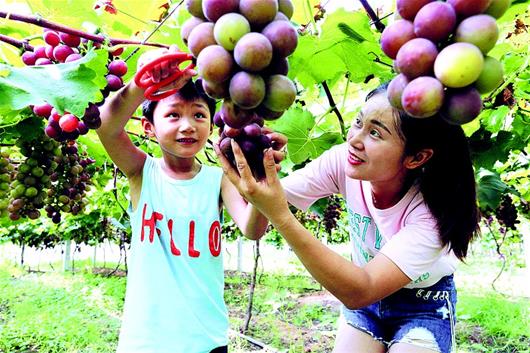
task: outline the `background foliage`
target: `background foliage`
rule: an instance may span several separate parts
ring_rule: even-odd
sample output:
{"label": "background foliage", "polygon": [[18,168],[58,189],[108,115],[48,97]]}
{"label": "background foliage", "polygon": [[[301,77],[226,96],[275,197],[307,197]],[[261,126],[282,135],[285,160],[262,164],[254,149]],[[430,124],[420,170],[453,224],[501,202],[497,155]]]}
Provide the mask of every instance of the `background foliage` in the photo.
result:
{"label": "background foliage", "polygon": [[[294,20],[300,35],[298,48],[290,58],[290,77],[295,80],[298,91],[297,101],[281,119],[271,123],[271,127],[287,135],[289,139],[287,159],[283,164],[283,173],[299,168],[335,144],[343,142],[349,124],[358,111],[367,92],[393,76],[391,61],[383,55],[379,45],[379,34],[362,8],[352,11],[341,9],[328,13],[325,5],[313,0],[296,0]],[[508,231],[494,217],[503,195],[509,194],[518,211],[518,218],[528,218],[530,194],[529,177],[530,104],[529,33],[529,6],[527,1],[515,0],[506,14],[498,20],[501,31],[500,41],[490,54],[501,61],[505,70],[505,82],[484,100],[485,105],[480,117],[463,127],[470,139],[478,183],[479,201],[485,216],[493,217],[489,224],[504,231],[504,241],[521,241],[520,228]],[[18,156],[14,143],[24,135],[42,133],[42,125],[29,117],[33,115],[28,106],[48,101],[60,111],[83,112],[88,103],[102,100],[100,91],[104,84],[108,45],[92,51],[81,61],[49,67],[23,67],[19,48],[0,41],[0,144],[10,151],[15,164]],[[149,36],[148,41],[186,48],[180,38],[180,26],[189,16],[179,1],[112,1],[117,10],[116,14],[94,9],[94,3],[78,0],[37,0],[31,2],[3,1],[2,10],[35,15],[86,32],[103,34],[109,38],[133,39],[140,42]],[[78,140],[80,147],[95,159],[100,170],[93,178],[94,184],[89,194],[89,203],[84,215],[69,218],[57,227],[43,217],[35,221],[12,221],[0,217],[3,237],[39,247],[66,239],[76,239],[83,243],[97,243],[105,237],[118,241],[117,232],[127,230],[127,185],[122,175],[117,172],[92,131]],[[42,27],[0,17],[0,34],[36,45],[42,42]],[[158,154],[157,145],[143,138],[138,121],[132,119],[127,128],[133,141],[151,154]],[[149,47],[128,45],[121,57],[126,58],[130,69],[125,78],[126,82],[132,77],[138,56]],[[328,202],[324,200],[313,207],[314,216],[299,215],[306,225],[319,233],[318,222],[325,213]],[[326,239],[331,242],[346,241],[345,214],[339,215],[337,228],[328,232]],[[115,230],[103,233],[103,238],[88,228],[104,219]],[[390,20],[393,9],[389,2],[377,10],[384,23]],[[40,242],[25,238],[25,229],[36,234],[50,234]],[[214,163],[212,149],[209,145],[201,158],[204,163]],[[281,237],[272,233],[268,240],[281,245]],[[161,19],[170,16],[158,29]],[[228,237],[236,238],[238,233],[230,233]],[[75,238],[82,233],[84,238]]]}

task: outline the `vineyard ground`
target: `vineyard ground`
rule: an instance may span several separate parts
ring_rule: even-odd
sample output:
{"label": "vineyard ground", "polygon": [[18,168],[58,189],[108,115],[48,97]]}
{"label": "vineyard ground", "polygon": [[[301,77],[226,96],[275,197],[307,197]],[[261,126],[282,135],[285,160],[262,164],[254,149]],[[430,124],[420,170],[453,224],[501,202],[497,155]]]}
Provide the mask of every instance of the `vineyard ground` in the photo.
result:
{"label": "vineyard ground", "polygon": [[[20,249],[4,243],[0,248],[0,258],[3,264],[0,268],[0,346],[0,352],[112,352],[119,326],[125,282],[124,277],[93,275],[92,261],[94,252],[92,248],[83,248],[74,254],[76,274],[63,274],[61,270],[62,248],[38,252],[26,249],[24,269],[14,266],[14,261],[19,261]],[[254,300],[254,309],[247,334],[279,352],[331,352],[340,303],[308,276],[292,252],[287,249],[277,249],[267,244],[262,244],[258,280]],[[509,253],[506,269],[495,283],[498,294],[492,290],[491,285],[502,265],[496,253],[480,249],[474,249],[467,264],[461,265],[455,279],[459,288],[457,339],[460,353],[497,352],[529,352],[530,342],[530,311],[527,269],[521,262],[516,249]],[[243,247],[242,273],[237,271],[237,243],[225,243],[226,281],[226,300],[229,307],[231,326],[230,352],[265,352],[236,333],[245,320],[253,259],[253,244],[245,241]],[[119,250],[115,247],[99,247],[96,253],[98,273],[109,273],[119,259]],[[94,321],[94,332],[78,331],[85,336],[82,341],[72,330],[86,320]],[[68,317],[68,321],[59,325],[46,321],[55,319],[51,312]],[[341,254],[347,254],[347,245],[333,246]],[[94,306],[99,309],[88,317],[84,308]],[[101,270],[104,259],[107,270]],[[41,315],[35,315],[32,310],[39,311]],[[72,347],[86,347],[75,351]],[[65,293],[78,294],[65,297]],[[53,345],[64,348],[51,349]]]}

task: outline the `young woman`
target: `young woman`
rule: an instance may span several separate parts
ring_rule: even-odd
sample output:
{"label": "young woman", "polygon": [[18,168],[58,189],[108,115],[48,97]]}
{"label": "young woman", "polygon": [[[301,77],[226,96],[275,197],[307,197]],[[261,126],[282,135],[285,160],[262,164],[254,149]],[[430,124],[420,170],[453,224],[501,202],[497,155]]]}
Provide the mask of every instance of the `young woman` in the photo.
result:
{"label": "young woman", "polygon": [[[438,352],[447,353],[454,349],[454,333],[456,292],[452,276],[457,262],[466,256],[470,241],[477,235],[479,218],[476,203],[475,181],[466,138],[460,126],[449,125],[438,116],[425,119],[412,118],[390,106],[386,94],[386,85],[367,95],[367,100],[351,127],[346,143],[334,147],[300,170],[279,181],[276,174],[272,150],[265,153],[264,161],[267,177],[262,183],[255,181],[238,146],[233,146],[237,160],[237,171],[219,154],[225,172],[244,197],[263,213],[283,236],[311,274],[343,303],[334,352]],[[352,248],[352,263],[320,243],[296,219],[290,211],[287,202],[301,209],[306,209],[317,199],[339,193],[346,199]]]}

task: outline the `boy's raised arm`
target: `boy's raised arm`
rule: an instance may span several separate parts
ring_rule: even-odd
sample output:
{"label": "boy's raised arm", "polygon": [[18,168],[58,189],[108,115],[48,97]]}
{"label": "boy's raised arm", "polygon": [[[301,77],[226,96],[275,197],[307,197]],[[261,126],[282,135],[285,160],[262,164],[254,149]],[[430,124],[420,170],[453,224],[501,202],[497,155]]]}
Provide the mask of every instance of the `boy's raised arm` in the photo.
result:
{"label": "boy's raised arm", "polygon": [[[114,95],[106,100],[104,105],[100,108],[101,126],[97,131],[99,137],[106,150],[115,164],[130,179],[133,177],[140,175],[146,158],[146,154],[134,145],[125,131],[125,126],[136,110],[144,100],[144,89],[137,86],[133,79]],[[156,65],[148,71],[153,82],[157,83],[171,75],[178,66],[178,62],[170,60]],[[145,53],[138,59],[138,69],[151,61],[165,54],[178,52],[178,47],[172,46],[168,49],[162,49],[152,50]],[[188,69],[184,71],[182,76],[161,89],[180,89],[197,72]]]}
{"label": "boy's raised arm", "polygon": [[130,118],[144,99],[144,90],[139,87],[132,80],[127,84],[114,95],[106,100],[105,104],[100,108],[101,126],[97,129],[97,133],[104,147],[113,161],[119,169],[125,173],[128,178],[139,175],[143,167],[146,158],[146,154],[134,145],[125,131],[125,125]]}

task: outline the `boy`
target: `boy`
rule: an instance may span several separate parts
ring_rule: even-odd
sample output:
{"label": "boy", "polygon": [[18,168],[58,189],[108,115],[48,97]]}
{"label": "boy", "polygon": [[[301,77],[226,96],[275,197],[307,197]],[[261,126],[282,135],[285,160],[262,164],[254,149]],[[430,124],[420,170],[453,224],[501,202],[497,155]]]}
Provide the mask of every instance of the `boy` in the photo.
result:
{"label": "boy", "polygon": [[[258,239],[265,233],[267,220],[246,203],[218,167],[206,166],[197,162],[196,155],[202,150],[212,130],[211,118],[215,110],[215,102],[204,93],[200,84],[195,85],[190,79],[196,72],[192,70],[186,70],[183,76],[167,88],[179,88],[177,93],[161,100],[144,102],[142,124],[146,135],[157,140],[162,152],[162,158],[154,159],[133,145],[124,129],[128,120],[144,100],[144,91],[132,81],[107,100],[101,108],[102,125],[97,131],[99,138],[113,161],[127,177],[130,185],[130,213],[132,231],[131,252],[123,317],[117,353],[192,353],[227,352],[228,316],[223,297],[224,282],[223,261],[221,253],[221,229],[219,217],[223,203],[243,233],[250,239]],[[154,68],[148,73],[156,83],[168,76],[175,64],[167,62]],[[145,53],[138,61],[139,67],[158,55],[166,54],[167,49]]]}

